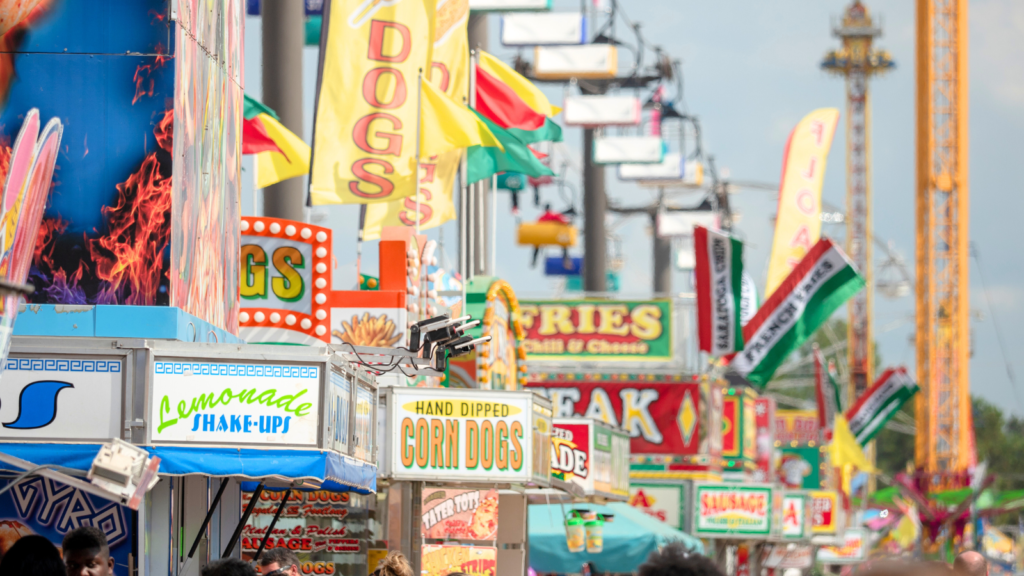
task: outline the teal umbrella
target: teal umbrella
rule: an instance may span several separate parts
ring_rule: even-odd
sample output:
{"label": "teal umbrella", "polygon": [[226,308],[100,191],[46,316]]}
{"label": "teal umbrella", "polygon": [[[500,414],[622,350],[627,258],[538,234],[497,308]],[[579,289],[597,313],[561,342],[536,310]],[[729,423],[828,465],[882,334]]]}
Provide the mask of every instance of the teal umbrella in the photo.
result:
{"label": "teal umbrella", "polygon": [[[633,573],[647,558],[650,553],[671,542],[680,541],[694,552],[703,553],[703,545],[699,539],[677,530],[624,503],[612,503],[606,506],[586,504],[564,505],[530,505],[528,518],[529,540],[529,564],[537,573],[579,573],[583,562],[592,562],[599,572]],[[586,552],[570,553],[567,546],[564,525],[565,512],[571,509],[584,509],[614,515],[614,521],[604,524],[604,544],[602,553],[592,554]]]}

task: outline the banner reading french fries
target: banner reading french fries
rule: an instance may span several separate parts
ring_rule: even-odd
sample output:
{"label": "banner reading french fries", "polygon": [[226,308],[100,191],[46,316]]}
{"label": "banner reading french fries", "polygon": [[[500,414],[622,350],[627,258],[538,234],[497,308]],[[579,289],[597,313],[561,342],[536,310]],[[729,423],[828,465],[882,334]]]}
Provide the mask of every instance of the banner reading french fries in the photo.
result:
{"label": "banner reading french fries", "polygon": [[[469,0],[439,0],[436,11],[432,62],[429,77],[430,81],[458,102],[465,102],[468,98],[469,82],[469,52],[467,30],[469,11]],[[452,199],[452,193],[463,152],[459,150],[429,158],[421,158],[419,186],[420,194],[418,209],[419,228],[423,230],[436,227],[455,218],[456,213]],[[386,226],[417,226],[417,205],[415,194],[402,199],[368,206],[363,231],[365,240],[375,240],[380,238],[382,228]]]}
{"label": "banner reading french fries", "polygon": [[428,71],[432,60],[432,34],[436,0],[405,0],[382,2],[378,0],[334,0],[330,6],[326,47],[322,54],[322,82],[318,92],[311,176],[311,198],[314,205],[351,203],[360,204],[390,201],[413,195],[415,191],[418,77],[420,70]]}

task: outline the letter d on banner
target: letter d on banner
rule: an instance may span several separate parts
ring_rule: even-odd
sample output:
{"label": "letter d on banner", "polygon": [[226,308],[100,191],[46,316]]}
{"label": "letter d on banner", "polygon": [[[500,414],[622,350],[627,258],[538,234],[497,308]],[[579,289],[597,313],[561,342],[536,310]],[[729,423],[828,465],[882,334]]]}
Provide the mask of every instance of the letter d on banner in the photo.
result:
{"label": "letter d on banner", "polygon": [[429,71],[432,59],[433,29],[436,0],[332,0],[325,16],[326,44],[320,55],[321,76],[317,94],[310,190],[313,205],[386,202],[414,195],[416,171],[415,147],[418,118],[416,97],[410,97],[409,86],[415,86],[421,70]]}

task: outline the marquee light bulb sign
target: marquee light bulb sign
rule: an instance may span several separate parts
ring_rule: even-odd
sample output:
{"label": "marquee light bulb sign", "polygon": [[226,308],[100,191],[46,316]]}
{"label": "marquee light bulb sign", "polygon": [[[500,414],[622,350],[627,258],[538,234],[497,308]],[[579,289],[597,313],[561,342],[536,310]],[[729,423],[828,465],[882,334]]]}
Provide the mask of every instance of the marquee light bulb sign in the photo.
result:
{"label": "marquee light bulb sign", "polygon": [[243,217],[241,224],[240,312],[239,316],[240,336],[250,343],[288,343],[310,345],[331,340],[329,328],[332,256],[331,229],[282,219],[262,217]]}

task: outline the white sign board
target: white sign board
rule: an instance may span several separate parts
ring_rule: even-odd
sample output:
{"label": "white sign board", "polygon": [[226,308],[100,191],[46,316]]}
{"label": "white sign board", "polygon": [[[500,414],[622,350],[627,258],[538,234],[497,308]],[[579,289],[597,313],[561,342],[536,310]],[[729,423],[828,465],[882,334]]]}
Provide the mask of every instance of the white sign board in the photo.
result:
{"label": "white sign board", "polygon": [[149,421],[151,443],[196,443],[316,446],[320,411],[321,370],[319,366],[283,364],[267,364],[196,362],[181,360],[157,359],[154,364]]}
{"label": "white sign board", "polygon": [[506,46],[565,45],[579,45],[585,41],[586,33],[586,19],[582,14],[571,12],[547,13],[529,12],[506,14],[502,16],[501,38],[502,44]]}
{"label": "white sign board", "polygon": [[811,546],[790,545],[772,545],[767,548],[767,552],[761,564],[766,568],[770,568],[784,570],[789,569],[803,569],[811,567],[813,563],[813,550]]}
{"label": "white sign board", "polygon": [[8,358],[0,383],[0,439],[68,440],[83,441],[87,440],[106,441],[121,436],[123,372],[123,364],[121,358],[78,358],[61,356],[53,358]]}
{"label": "white sign board", "polygon": [[824,564],[856,564],[865,560],[868,545],[865,531],[861,528],[847,528],[844,534],[842,546],[821,546],[817,553],[817,562]]}
{"label": "white sign board", "polygon": [[650,516],[676,529],[684,529],[683,519],[684,515],[684,493],[685,487],[681,485],[655,485],[645,484],[639,485],[631,484],[630,491],[629,504]]}
{"label": "white sign board", "polygon": [[698,225],[712,229],[717,229],[719,225],[719,217],[715,212],[707,211],[660,211],[658,215],[657,236],[662,237],[692,237],[694,233],[694,227]]}
{"label": "white sign board", "polygon": [[589,44],[577,46],[539,46],[535,49],[534,74],[538,79],[598,78],[615,78],[618,69],[617,48],[611,44]]}
{"label": "white sign board", "polygon": [[603,137],[595,139],[593,157],[596,164],[646,163],[661,163],[665,154],[665,143],[660,137],[650,136],[620,136],[618,137]]}
{"label": "white sign board", "polygon": [[795,494],[785,494],[782,499],[782,537],[788,539],[800,539],[809,535],[805,533],[807,524],[806,517],[806,496]]}
{"label": "white sign board", "polygon": [[[529,482],[534,464],[533,433],[534,398],[531,392],[506,392],[446,389],[393,388],[387,390],[388,429],[387,452],[390,460],[387,475],[396,479],[423,480],[438,479],[447,482]],[[539,456],[550,458],[550,436],[546,436]],[[544,423],[545,431],[550,435],[550,419]]]}
{"label": "white sign board", "polygon": [[566,125],[573,126],[628,126],[639,125],[641,118],[641,104],[639,98],[624,96],[572,96],[565,99],[564,104],[563,115]]}
{"label": "white sign board", "polygon": [[549,10],[551,7],[551,0],[469,0],[469,6],[471,11],[503,11],[536,10]]}

